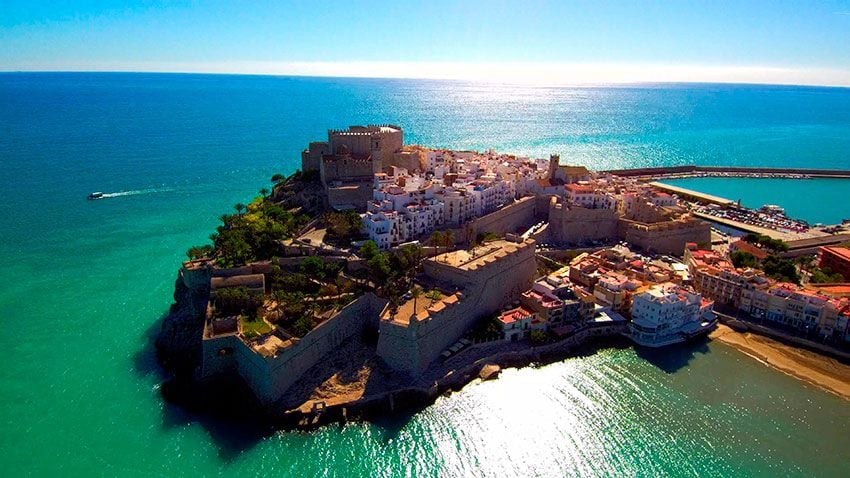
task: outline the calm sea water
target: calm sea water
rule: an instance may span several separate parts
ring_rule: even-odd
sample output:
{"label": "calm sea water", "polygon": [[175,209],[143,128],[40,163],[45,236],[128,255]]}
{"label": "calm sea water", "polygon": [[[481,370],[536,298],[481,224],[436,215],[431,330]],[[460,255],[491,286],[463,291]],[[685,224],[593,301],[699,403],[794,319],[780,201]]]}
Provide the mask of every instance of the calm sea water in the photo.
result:
{"label": "calm sea water", "polygon": [[[782,206],[789,217],[806,220],[810,223],[837,224],[850,217],[850,179],[812,179],[808,180],[763,178],[756,179],[748,178],[720,178],[706,177],[671,180],[665,180],[666,183],[723,197],[734,201],[741,200],[742,205],[753,208],[758,208],[769,203]],[[850,155],[848,155],[845,170],[850,166]]]}
{"label": "calm sea water", "polygon": [[[0,79],[0,212],[0,351],[0,464],[6,477],[28,474],[188,475],[379,476],[675,475],[842,476],[850,466],[845,444],[850,432],[850,404],[767,368],[720,344],[699,345],[647,357],[615,348],[541,368],[506,372],[498,381],[473,385],[411,417],[397,417],[374,424],[331,426],[314,433],[283,433],[259,438],[232,426],[196,416],[162,401],[159,391],[161,378],[150,350],[150,337],[170,303],[175,272],[188,246],[204,242],[222,212],[256,193],[274,172],[290,173],[297,167],[300,149],[330,128],[370,122],[393,122],[405,127],[408,142],[457,148],[488,148],[542,156],[559,151],[564,159],[597,168],[694,163],[850,168],[850,89],[706,85],[620,88],[522,88],[449,82],[139,74],[1,74]],[[796,200],[827,218],[848,216],[846,203],[819,200],[820,183],[809,182]],[[750,182],[730,182],[732,190],[710,189],[746,202],[792,204],[753,195]],[[97,191],[127,194],[91,203],[84,196]]]}

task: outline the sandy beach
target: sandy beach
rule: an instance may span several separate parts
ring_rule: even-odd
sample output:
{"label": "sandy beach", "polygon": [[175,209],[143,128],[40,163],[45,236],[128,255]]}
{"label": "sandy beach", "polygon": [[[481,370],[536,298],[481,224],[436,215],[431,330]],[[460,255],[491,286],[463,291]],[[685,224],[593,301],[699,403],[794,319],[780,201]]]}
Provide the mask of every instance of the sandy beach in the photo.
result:
{"label": "sandy beach", "polygon": [[715,340],[725,343],[750,356],[778,370],[810,383],[820,388],[850,400],[850,367],[834,359],[806,350],[786,345],[775,340],[748,332],[739,333],[724,325],[720,324],[710,337]]}

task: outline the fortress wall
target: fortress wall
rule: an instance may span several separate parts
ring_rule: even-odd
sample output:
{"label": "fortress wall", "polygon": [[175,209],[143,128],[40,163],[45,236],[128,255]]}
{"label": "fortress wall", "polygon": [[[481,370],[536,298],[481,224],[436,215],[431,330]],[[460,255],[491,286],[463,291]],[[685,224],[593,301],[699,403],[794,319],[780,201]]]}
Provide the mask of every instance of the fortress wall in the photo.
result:
{"label": "fortress wall", "polygon": [[329,131],[330,154],[337,154],[342,146],[345,146],[351,154],[370,154],[372,147],[372,135],[364,132],[360,133],[342,132]]}
{"label": "fortress wall", "polygon": [[646,251],[662,254],[680,255],[684,249],[687,242],[704,243],[710,242],[711,238],[710,224],[700,220],[686,222],[670,221],[648,225],[621,219],[618,225],[618,234],[620,238]]}
{"label": "fortress wall", "polygon": [[321,165],[321,175],[322,181],[326,184],[338,180],[343,181],[361,178],[371,183],[374,173],[379,171],[375,169],[374,161],[369,159],[340,158],[336,159],[327,158],[322,160]]}
{"label": "fortress wall", "polygon": [[517,232],[520,229],[526,229],[535,223],[535,210],[536,202],[533,197],[525,197],[510,205],[474,220],[470,223],[470,238],[474,239],[479,234],[485,232],[492,232],[500,235]]}
{"label": "fortress wall", "polygon": [[330,206],[353,205],[357,211],[364,211],[366,207],[366,203],[372,198],[372,185],[365,183],[346,185],[339,187],[331,187],[327,189],[328,197],[328,202]]}
{"label": "fortress wall", "polygon": [[527,247],[506,259],[494,264],[493,269],[473,278],[473,289],[467,292],[458,304],[428,321],[422,322],[416,329],[419,356],[418,363],[420,371],[425,370],[429,364],[439,357],[440,353],[459,339],[468,330],[482,318],[495,314],[502,308],[519,299],[521,293],[530,288],[537,269],[537,265],[533,247]]}
{"label": "fortress wall", "polygon": [[302,152],[302,165],[301,167],[302,171],[319,170],[322,159],[323,156],[330,153],[330,145],[326,142],[310,142],[308,149]]}
{"label": "fortress wall", "polygon": [[379,338],[376,353],[383,361],[395,370],[405,371],[415,375],[419,369],[419,348],[415,328],[409,325],[405,325],[382,319],[379,326]]}
{"label": "fortress wall", "polygon": [[212,271],[212,277],[232,277],[236,276],[254,274],[253,269],[250,264],[244,266],[229,268],[217,268]]}
{"label": "fortress wall", "polygon": [[424,151],[414,150],[412,151],[401,151],[390,154],[388,160],[382,160],[382,169],[386,170],[393,166],[404,168],[411,172],[417,170],[424,171],[425,157]]}
{"label": "fortress wall", "polygon": [[665,217],[662,210],[648,202],[642,201],[635,204],[627,217],[627,219],[643,223],[660,223],[669,220],[669,218]]}
{"label": "fortress wall", "polygon": [[381,321],[378,348],[378,355],[393,368],[418,376],[449,346],[455,342],[481,318],[494,314],[503,307],[518,299],[520,294],[530,287],[537,268],[533,245],[529,245],[508,256],[473,271],[451,272],[452,267],[442,264],[433,265],[425,271],[434,279],[455,286],[465,284],[463,296],[459,302],[432,316],[427,320],[404,325],[386,321]]}
{"label": "fortress wall", "polygon": [[588,209],[576,206],[568,207],[563,204],[556,204],[554,200],[549,204],[549,237],[556,242],[575,244],[590,240],[609,240],[617,237],[617,216],[615,211],[606,209]]}
{"label": "fortress wall", "polygon": [[[313,256],[297,256],[293,257],[283,257],[277,259],[278,264],[283,268],[297,268],[308,258]],[[321,256],[321,259],[326,262],[337,263],[347,263],[349,258],[342,256]]]}
{"label": "fortress wall", "polygon": [[469,271],[465,271],[439,261],[438,259],[423,261],[423,270],[426,275],[441,283],[448,285],[450,288],[461,289],[468,287],[472,280]]}
{"label": "fortress wall", "polygon": [[[210,266],[187,267],[184,265],[179,271],[179,275],[184,285],[189,289],[193,291],[203,290],[209,288],[210,282],[214,269]],[[187,261],[187,263],[191,263],[191,261]]]}
{"label": "fortress wall", "polygon": [[[275,357],[264,357],[250,349],[244,342],[234,335],[212,338],[204,341],[203,361],[201,374],[203,378],[219,373],[235,371],[245,379],[259,399],[265,403],[271,403],[279,399],[294,382],[329,353],[336,349],[342,342],[364,331],[367,326],[374,325],[386,301],[370,293],[362,296],[350,304],[335,316],[321,324],[303,337],[300,341],[280,353]],[[231,348],[232,354],[223,354],[219,352],[225,348]]]}
{"label": "fortress wall", "polygon": [[262,357],[253,352],[235,333],[203,340],[202,363],[199,377],[203,379],[226,373],[237,373],[243,377],[257,397],[262,399],[269,395],[268,372],[268,365]]}
{"label": "fortress wall", "polygon": [[550,214],[550,204],[554,198],[554,200],[558,200],[558,196],[553,195],[548,195],[541,194],[532,196],[535,201],[535,221],[548,221]]}
{"label": "fortress wall", "polygon": [[281,353],[276,357],[267,359],[270,396],[264,400],[274,401],[280,398],[286,390],[308,370],[329,353],[336,349],[344,341],[362,332],[377,321],[378,315],[386,304],[385,300],[379,298],[372,293],[368,293],[355,300],[334,317],[321,324],[303,337],[297,344]]}
{"label": "fortress wall", "polygon": [[[380,151],[380,159],[385,168],[392,161],[394,153],[402,149],[403,145],[403,132],[400,128],[394,127],[398,131],[376,133],[379,141],[377,146]],[[418,168],[407,168],[411,170]]]}

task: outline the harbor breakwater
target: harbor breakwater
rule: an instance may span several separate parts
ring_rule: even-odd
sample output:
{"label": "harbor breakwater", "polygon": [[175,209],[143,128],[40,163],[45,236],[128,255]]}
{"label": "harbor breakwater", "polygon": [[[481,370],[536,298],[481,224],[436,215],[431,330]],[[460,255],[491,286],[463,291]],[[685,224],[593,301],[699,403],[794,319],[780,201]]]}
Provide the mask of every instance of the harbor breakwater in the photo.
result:
{"label": "harbor breakwater", "polygon": [[708,176],[740,176],[747,177],[798,178],[802,177],[813,178],[829,178],[850,179],[850,170],[834,169],[792,168],[748,167],[726,166],[715,166],[683,165],[680,166],[637,168],[606,170],[599,172],[605,174],[612,174],[625,177],[658,178],[667,178],[674,177],[678,178]]}

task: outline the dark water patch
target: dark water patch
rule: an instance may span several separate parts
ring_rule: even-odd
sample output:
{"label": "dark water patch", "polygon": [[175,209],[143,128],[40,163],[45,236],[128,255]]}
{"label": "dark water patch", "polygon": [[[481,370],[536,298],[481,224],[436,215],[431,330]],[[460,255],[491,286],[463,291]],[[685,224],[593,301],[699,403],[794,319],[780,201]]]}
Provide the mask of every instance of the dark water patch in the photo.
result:
{"label": "dark water patch", "polygon": [[237,377],[227,376],[201,382],[180,378],[172,378],[162,384],[161,393],[165,403],[162,415],[162,425],[164,429],[184,427],[194,423],[201,425],[213,441],[222,460],[230,462],[246,451],[252,448],[275,432],[265,411],[245,382]]}
{"label": "dark water patch", "polygon": [[201,382],[193,379],[194,368],[185,357],[163,351],[157,344],[164,323],[175,310],[163,314],[146,328],[141,337],[142,346],[132,356],[133,368],[138,375],[146,377],[153,376],[160,382],[160,395],[163,401],[162,414],[162,428],[167,430],[198,424],[205,430],[214,443],[220,458],[226,462],[230,462],[274,433],[272,421],[249,387],[239,376],[225,376]]}
{"label": "dark water patch", "polygon": [[688,365],[695,359],[698,354],[709,354],[711,351],[708,345],[709,340],[706,336],[686,342],[659,348],[653,348],[636,346],[635,351],[638,356],[660,369],[669,374],[675,373]]}
{"label": "dark water patch", "polygon": [[169,375],[163,366],[157,353],[156,342],[162,328],[162,324],[168,314],[161,315],[157,320],[152,321],[142,334],[141,339],[141,346],[132,356],[133,370],[141,376],[156,376],[160,381],[164,381]]}

